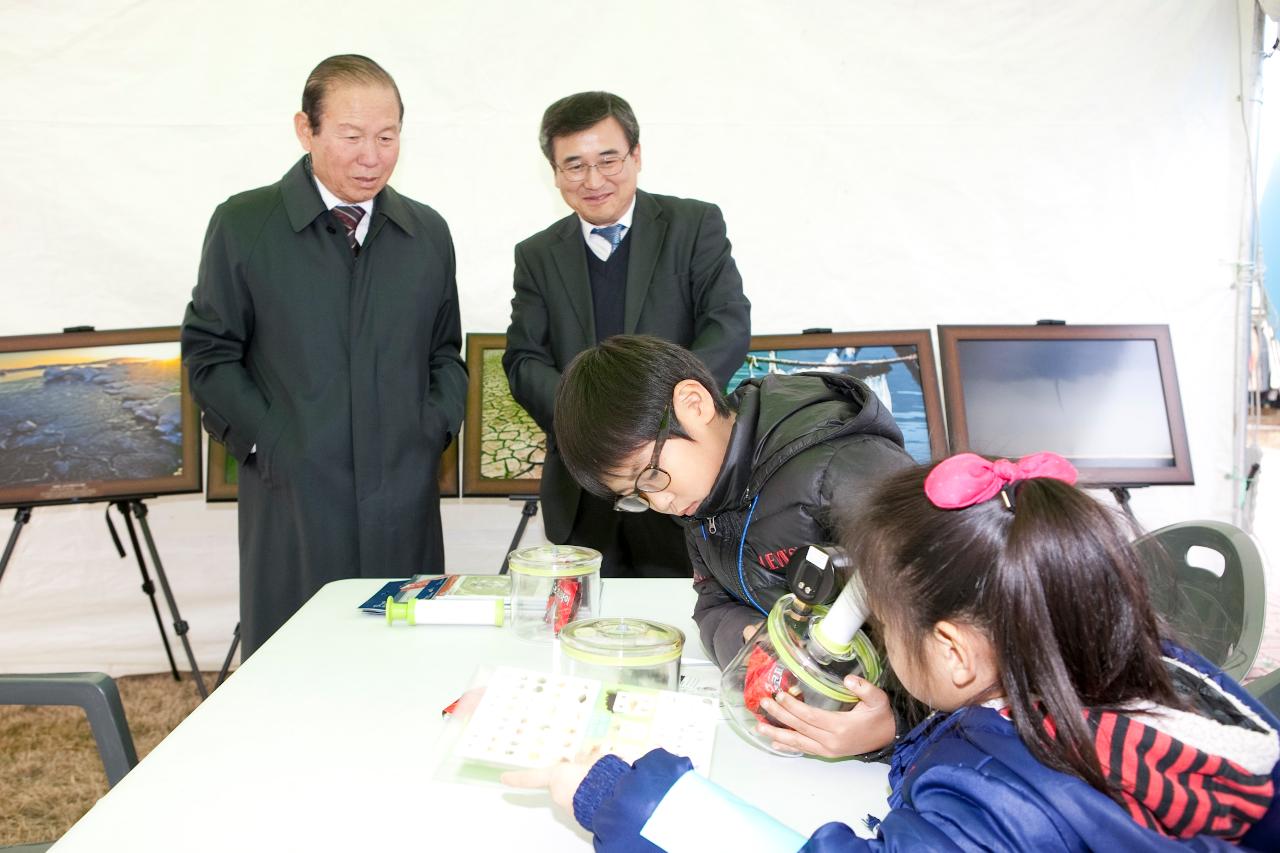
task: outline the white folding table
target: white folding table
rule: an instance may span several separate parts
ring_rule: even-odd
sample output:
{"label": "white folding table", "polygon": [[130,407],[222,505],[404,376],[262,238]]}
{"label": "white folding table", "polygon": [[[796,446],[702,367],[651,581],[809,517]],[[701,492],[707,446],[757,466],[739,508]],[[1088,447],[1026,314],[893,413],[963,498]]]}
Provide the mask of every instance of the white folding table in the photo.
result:
{"label": "white folding table", "polygon": [[[478,669],[502,664],[552,670],[553,647],[520,641],[507,628],[388,625],[356,607],[383,584],[382,580],[343,580],[327,585],[76,824],[53,848],[59,853],[94,851],[362,850],[367,849],[570,851],[590,849],[590,837],[569,817],[552,811],[547,794],[448,780],[440,771],[448,741],[441,711],[474,681]],[[886,813],[886,765],[773,756],[749,744],[720,721],[710,778],[806,835],[828,820],[842,820],[862,831],[862,818]],[[686,661],[705,660],[691,618],[694,595],[688,580],[614,579],[603,582],[603,613],[654,618],[681,628],[687,637]]]}

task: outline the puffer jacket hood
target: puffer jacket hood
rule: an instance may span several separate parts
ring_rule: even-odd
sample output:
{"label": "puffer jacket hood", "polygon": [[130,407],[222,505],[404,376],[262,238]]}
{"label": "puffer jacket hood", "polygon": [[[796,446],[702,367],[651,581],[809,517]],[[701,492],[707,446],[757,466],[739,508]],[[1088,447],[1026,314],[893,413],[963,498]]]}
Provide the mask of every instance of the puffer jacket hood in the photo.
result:
{"label": "puffer jacket hood", "polygon": [[725,461],[711,492],[695,514],[699,517],[709,517],[734,507],[747,505],[774,473],[796,455],[813,446],[851,435],[880,436],[903,448],[903,436],[891,414],[865,383],[847,374],[831,372],[810,372],[786,375],[772,374],[743,381],[728,400],[737,414]]}
{"label": "puffer jacket hood", "polygon": [[705,647],[720,666],[726,665],[742,644],[742,628],[760,619],[786,590],[786,567],[793,553],[806,545],[835,543],[831,509],[854,512],[883,475],[912,464],[899,429],[888,410],[863,382],[846,374],[817,372],[786,375],[774,374],[742,383],[729,399],[737,413],[720,471],[707,497],[688,521],[690,553],[699,600],[694,613]]}

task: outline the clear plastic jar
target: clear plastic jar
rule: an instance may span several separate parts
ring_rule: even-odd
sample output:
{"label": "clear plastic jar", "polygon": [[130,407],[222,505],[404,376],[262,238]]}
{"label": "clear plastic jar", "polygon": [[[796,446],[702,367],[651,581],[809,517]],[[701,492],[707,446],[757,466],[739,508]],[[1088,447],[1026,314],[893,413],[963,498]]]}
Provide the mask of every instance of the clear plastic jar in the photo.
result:
{"label": "clear plastic jar", "polygon": [[512,581],[511,602],[511,621],[517,636],[530,641],[551,642],[569,622],[599,615],[601,589],[600,578],[601,554],[593,549],[575,546],[545,544],[514,551],[509,556],[509,569]]}
{"label": "clear plastic jar", "polygon": [[774,749],[772,740],[755,731],[757,723],[762,721],[778,727],[785,727],[767,715],[759,705],[762,699],[785,691],[814,708],[837,711],[849,710],[859,699],[843,687],[843,678],[850,673],[877,684],[883,674],[880,657],[872,643],[862,631],[857,632],[848,651],[834,657],[809,641],[809,630],[829,609],[822,606],[807,608],[795,606],[793,594],[778,599],[765,623],[724,670],[721,685],[721,703],[726,717],[737,732],[756,746],[778,755],[796,755],[800,753]]}
{"label": "clear plastic jar", "polygon": [[564,674],[601,680],[608,684],[619,684],[677,691],[679,685],[680,659],[684,642],[683,632],[671,626],[643,619],[624,617],[604,617],[576,621],[566,626],[559,635],[561,670]]}

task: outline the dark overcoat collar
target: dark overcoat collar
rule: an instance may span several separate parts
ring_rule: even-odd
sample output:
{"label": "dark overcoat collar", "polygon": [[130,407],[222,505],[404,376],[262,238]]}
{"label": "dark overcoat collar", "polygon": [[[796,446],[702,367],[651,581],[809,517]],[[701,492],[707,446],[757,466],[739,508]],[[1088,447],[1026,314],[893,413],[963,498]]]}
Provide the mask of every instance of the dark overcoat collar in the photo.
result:
{"label": "dark overcoat collar", "polygon": [[[637,190],[631,230],[628,239],[634,240],[630,252],[625,298],[624,331],[628,334],[635,334],[668,225],[660,204],[647,193]],[[589,276],[579,216],[574,214],[561,221],[557,233],[559,240],[552,245],[551,252],[569,301],[581,324],[588,345],[594,344],[596,338]]]}
{"label": "dark overcoat collar", "polygon": [[[309,226],[318,217],[327,211],[315,185],[309,155],[304,155],[286,174],[280,183],[285,208],[292,228],[297,233]],[[389,184],[375,197],[374,220],[370,225],[369,234],[371,239],[380,226],[382,218],[388,219],[410,236],[414,236],[414,220],[407,203]]]}

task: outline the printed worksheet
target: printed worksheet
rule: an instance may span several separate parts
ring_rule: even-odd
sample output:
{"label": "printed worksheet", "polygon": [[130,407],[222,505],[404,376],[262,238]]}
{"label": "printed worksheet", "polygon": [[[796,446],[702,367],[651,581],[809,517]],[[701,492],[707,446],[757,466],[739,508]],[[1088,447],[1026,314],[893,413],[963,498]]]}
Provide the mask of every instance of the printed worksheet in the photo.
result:
{"label": "printed worksheet", "polygon": [[607,685],[597,680],[505,667],[496,668],[454,752],[463,759],[497,766],[531,768],[547,766],[563,760],[573,760],[593,749],[633,761],[657,746],[690,758],[696,769],[705,774],[709,770],[719,712],[717,701],[712,697],[621,685]]}

